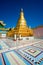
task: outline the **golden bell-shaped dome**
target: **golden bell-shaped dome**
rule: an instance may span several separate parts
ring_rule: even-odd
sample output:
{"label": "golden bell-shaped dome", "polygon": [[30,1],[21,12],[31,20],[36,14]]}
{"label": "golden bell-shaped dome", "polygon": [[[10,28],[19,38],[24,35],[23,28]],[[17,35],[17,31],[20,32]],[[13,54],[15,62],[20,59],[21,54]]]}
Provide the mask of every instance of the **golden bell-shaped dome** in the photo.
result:
{"label": "golden bell-shaped dome", "polygon": [[[20,11],[20,16],[18,20],[17,26],[12,30],[13,31],[13,34],[12,34],[13,37],[13,34],[15,35],[16,34],[18,36],[19,35],[27,37],[26,36],[32,36],[33,35],[33,32],[32,29],[31,29],[27,26],[26,21],[24,15],[23,9],[21,9],[21,11]],[[10,33],[7,33],[11,35],[10,33],[12,33],[11,31]]]}
{"label": "golden bell-shaped dome", "polygon": [[21,9],[20,13],[20,17],[19,17],[17,25],[15,29],[15,33],[16,35],[20,35],[21,33],[21,36],[28,36],[33,35],[33,33],[31,29],[29,28],[28,27],[26,23],[26,21],[24,15],[23,9]]}

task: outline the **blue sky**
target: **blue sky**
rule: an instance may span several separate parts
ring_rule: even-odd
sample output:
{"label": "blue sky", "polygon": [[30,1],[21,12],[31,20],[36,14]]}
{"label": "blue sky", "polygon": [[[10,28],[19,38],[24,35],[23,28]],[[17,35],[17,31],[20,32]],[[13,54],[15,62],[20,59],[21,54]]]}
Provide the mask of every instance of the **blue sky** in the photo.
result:
{"label": "blue sky", "polygon": [[16,26],[16,24],[17,24],[20,12],[20,9],[23,8],[26,21],[28,26],[31,26],[33,28],[38,26],[43,25],[43,0],[0,0],[0,20],[1,20],[5,21],[3,22],[6,23],[6,27],[11,27],[11,28]]}

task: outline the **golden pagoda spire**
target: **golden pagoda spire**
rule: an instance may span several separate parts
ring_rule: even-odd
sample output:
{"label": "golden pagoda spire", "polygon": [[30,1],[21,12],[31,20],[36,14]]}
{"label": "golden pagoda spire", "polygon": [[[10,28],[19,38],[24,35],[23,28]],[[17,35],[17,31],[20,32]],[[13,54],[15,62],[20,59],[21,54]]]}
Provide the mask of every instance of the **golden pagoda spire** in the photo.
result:
{"label": "golden pagoda spire", "polygon": [[20,16],[18,20],[17,27],[22,26],[20,25],[24,26],[28,26],[26,24],[26,21],[24,17],[24,13],[22,8],[21,7]]}
{"label": "golden pagoda spire", "polygon": [[23,19],[24,19],[24,13],[22,7],[20,13],[20,18]]}

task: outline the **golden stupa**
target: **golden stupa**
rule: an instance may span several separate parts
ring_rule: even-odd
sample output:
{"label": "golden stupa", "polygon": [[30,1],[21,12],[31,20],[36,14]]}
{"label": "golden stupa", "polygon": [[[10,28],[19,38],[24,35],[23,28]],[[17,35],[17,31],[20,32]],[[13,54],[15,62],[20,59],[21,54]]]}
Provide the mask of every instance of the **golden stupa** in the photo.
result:
{"label": "golden stupa", "polygon": [[9,36],[10,36],[10,37],[15,35],[16,33],[17,36],[21,35],[21,37],[33,36],[33,30],[27,26],[26,21],[24,17],[23,9],[21,9],[20,16],[18,20],[17,26],[6,34]]}

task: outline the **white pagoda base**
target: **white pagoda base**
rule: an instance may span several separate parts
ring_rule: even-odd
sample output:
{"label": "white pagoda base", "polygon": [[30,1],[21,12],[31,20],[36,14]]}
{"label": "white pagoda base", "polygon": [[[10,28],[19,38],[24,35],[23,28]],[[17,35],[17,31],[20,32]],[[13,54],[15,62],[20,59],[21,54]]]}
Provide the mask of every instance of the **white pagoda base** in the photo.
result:
{"label": "white pagoda base", "polygon": [[34,36],[30,37],[21,37],[22,40],[33,40],[34,38]]}

